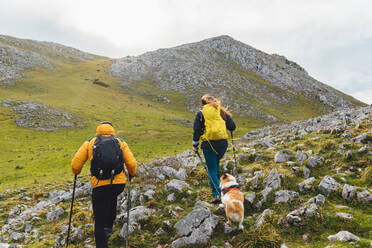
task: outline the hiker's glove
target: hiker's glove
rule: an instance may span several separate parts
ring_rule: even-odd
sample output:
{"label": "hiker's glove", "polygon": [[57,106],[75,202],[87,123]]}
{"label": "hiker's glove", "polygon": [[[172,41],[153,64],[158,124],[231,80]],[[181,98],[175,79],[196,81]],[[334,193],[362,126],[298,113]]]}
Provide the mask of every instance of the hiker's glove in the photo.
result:
{"label": "hiker's glove", "polygon": [[198,150],[199,145],[199,141],[192,141],[193,148],[194,152],[197,152]]}

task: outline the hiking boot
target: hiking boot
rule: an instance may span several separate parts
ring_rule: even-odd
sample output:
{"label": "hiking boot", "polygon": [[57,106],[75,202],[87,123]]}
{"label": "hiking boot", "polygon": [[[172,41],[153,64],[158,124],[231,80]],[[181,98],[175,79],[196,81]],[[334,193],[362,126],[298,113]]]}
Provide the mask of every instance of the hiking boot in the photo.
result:
{"label": "hiking boot", "polygon": [[108,239],[113,233],[113,229],[108,227],[104,227],[104,233],[107,238]]}
{"label": "hiking boot", "polygon": [[212,198],[212,202],[213,204],[217,204],[221,202],[221,200],[220,196],[216,195],[218,196],[213,196]]}

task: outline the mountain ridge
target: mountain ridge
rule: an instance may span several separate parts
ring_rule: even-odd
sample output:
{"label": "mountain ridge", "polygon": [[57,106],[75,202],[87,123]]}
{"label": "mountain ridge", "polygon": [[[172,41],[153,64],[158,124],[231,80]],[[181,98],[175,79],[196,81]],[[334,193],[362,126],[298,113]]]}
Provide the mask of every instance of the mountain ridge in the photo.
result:
{"label": "mountain ridge", "polygon": [[[178,46],[172,48],[160,49],[137,56],[129,56],[114,60],[110,70],[111,75],[122,79],[123,85],[134,84],[141,81],[149,81],[158,88],[168,91],[175,91],[191,96],[187,99],[189,109],[195,111],[193,98],[201,99],[199,95],[193,94],[196,90],[206,88],[219,96],[238,113],[252,115],[252,111],[241,110],[241,108],[251,109],[257,112],[268,112],[257,106],[261,104],[268,106],[277,103],[285,105],[298,95],[308,100],[323,104],[328,111],[334,110],[338,108],[353,107],[364,104],[352,98],[345,99],[344,94],[310,77],[304,68],[280,55],[270,55],[234,39],[229,36],[224,35]],[[239,102],[232,98],[239,98],[239,94],[243,98],[250,98],[258,103],[240,106]],[[234,91],[252,90],[254,94],[240,94]],[[287,96],[281,96],[285,93],[275,94],[278,90],[288,92]],[[259,96],[255,94],[255,89],[265,96]],[[252,78],[258,79],[259,83],[252,82]],[[235,88],[230,91],[225,89],[230,87]]]}

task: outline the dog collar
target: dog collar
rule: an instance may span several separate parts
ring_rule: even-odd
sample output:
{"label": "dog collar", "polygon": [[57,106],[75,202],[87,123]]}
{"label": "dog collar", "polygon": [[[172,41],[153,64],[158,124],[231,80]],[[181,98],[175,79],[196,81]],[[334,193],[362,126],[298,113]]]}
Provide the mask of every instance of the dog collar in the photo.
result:
{"label": "dog collar", "polygon": [[222,189],[222,193],[225,194],[231,190],[239,190],[239,185],[234,185],[230,186],[226,188],[224,188]]}

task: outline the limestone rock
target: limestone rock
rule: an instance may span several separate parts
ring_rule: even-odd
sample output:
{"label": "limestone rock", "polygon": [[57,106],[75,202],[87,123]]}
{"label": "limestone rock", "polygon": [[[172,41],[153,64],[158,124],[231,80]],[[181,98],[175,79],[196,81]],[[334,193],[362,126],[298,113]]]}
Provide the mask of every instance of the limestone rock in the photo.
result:
{"label": "limestone rock", "polygon": [[255,228],[259,228],[261,225],[265,223],[265,219],[269,216],[271,216],[273,214],[273,210],[269,209],[265,209],[257,218],[255,225]]}
{"label": "limestone rock", "polygon": [[350,201],[354,198],[356,190],[357,189],[353,186],[346,184],[345,184],[343,188],[342,195],[342,196],[346,201]]}
{"label": "limestone rock", "polygon": [[270,187],[274,190],[278,189],[281,185],[281,180],[280,175],[276,170],[272,169],[268,176],[263,180],[263,185],[264,183],[265,187]]}
{"label": "limestone rock", "polygon": [[300,195],[297,192],[285,190],[282,190],[275,192],[275,203],[280,203],[284,202],[285,203],[289,201],[291,201],[298,197]]}
{"label": "limestone rock", "polygon": [[191,212],[183,219],[176,223],[174,227],[177,229],[177,233],[181,237],[174,241],[173,240],[171,247],[173,248],[177,248],[192,245],[206,245],[209,241],[214,229],[218,223],[218,217],[210,213],[209,208],[201,206],[197,207]]}
{"label": "limestone rock", "polygon": [[339,183],[330,176],[326,175],[322,180],[319,185],[319,189],[324,195],[329,196],[329,195],[337,190],[342,187]]}
{"label": "limestone rock", "polygon": [[299,190],[302,193],[309,191],[314,187],[312,186],[315,181],[316,181],[315,177],[311,177],[298,184]]}
{"label": "limestone rock", "polygon": [[306,179],[310,177],[310,173],[311,173],[310,169],[306,167],[304,167],[303,170],[304,178]]}
{"label": "limestone rock", "polygon": [[340,217],[344,219],[351,219],[354,217],[352,215],[348,213],[338,212],[337,211],[336,216]]}
{"label": "limestone rock", "polygon": [[188,184],[185,182],[177,179],[173,179],[173,180],[169,182],[169,183],[165,185],[165,189],[168,191],[175,191],[179,193],[182,193],[184,189],[189,188],[190,188],[189,184]]}
{"label": "limestone rock", "polygon": [[307,164],[308,166],[313,168],[321,166],[324,162],[324,158],[320,156],[313,156],[308,159]]}
{"label": "limestone rock", "polygon": [[313,203],[317,205],[318,206],[324,205],[325,201],[325,197],[321,194],[316,195],[318,196],[313,197],[307,201],[308,204],[312,204]]}
{"label": "limestone rock", "polygon": [[359,202],[366,203],[372,203],[372,195],[368,190],[364,190],[357,193],[357,198]]}
{"label": "limestone rock", "polygon": [[358,237],[351,233],[347,231],[341,231],[336,234],[337,235],[332,235],[328,236],[328,240],[331,242],[339,241],[346,242],[358,242],[361,240]]}
{"label": "limestone rock", "polygon": [[55,207],[57,208],[53,211],[49,212],[46,216],[48,222],[58,220],[63,213],[64,215],[64,209],[60,207]]}
{"label": "limestone rock", "polygon": [[289,161],[290,157],[291,156],[286,153],[282,151],[280,151],[276,153],[274,159],[274,160],[276,163],[280,163]]}
{"label": "limestone rock", "polygon": [[298,150],[295,157],[297,162],[299,165],[303,165],[304,161],[306,161],[307,157],[307,154],[304,152],[300,150]]}
{"label": "limestone rock", "polygon": [[244,201],[251,203],[249,204],[253,204],[253,203],[256,197],[256,193],[255,192],[251,192],[251,193],[246,194],[244,199],[246,200]]}

